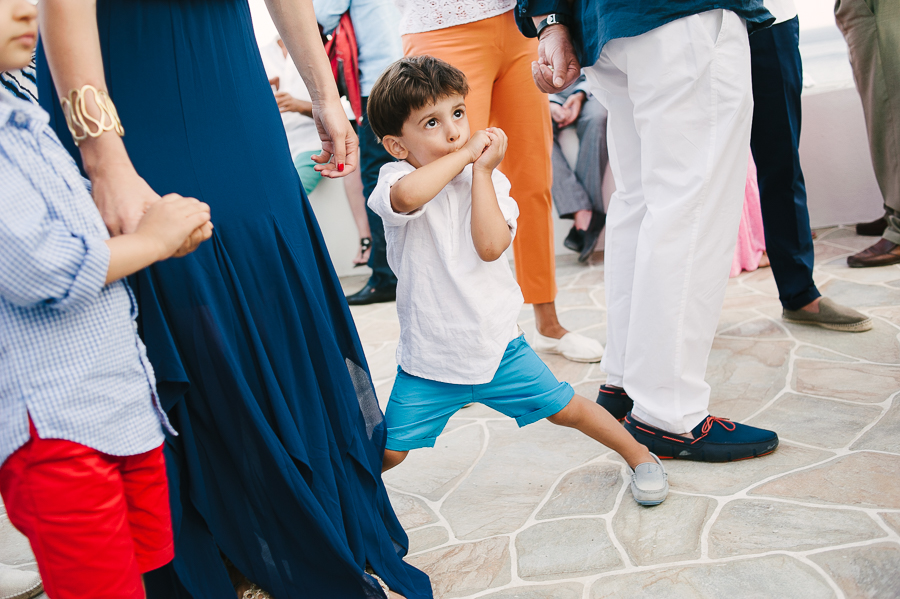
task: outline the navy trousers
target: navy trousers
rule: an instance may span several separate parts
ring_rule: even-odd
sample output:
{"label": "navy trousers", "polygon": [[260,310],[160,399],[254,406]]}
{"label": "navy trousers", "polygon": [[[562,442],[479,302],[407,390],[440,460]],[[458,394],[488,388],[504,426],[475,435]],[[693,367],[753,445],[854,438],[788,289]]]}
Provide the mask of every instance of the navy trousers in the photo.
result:
{"label": "navy trousers", "polygon": [[[371,129],[366,116],[358,130],[359,140],[361,177],[363,185],[363,194],[367,201],[376,186],[380,169],[383,165],[394,160],[379,142]],[[372,272],[368,285],[378,288],[395,287],[397,283],[397,279],[388,264],[386,253],[386,242],[383,223],[379,216],[366,206],[366,210],[371,233],[372,245],[367,265],[371,268]],[[362,102],[362,111],[366,113],[368,97],[363,97]]]}
{"label": "navy trousers", "polygon": [[799,150],[801,119],[802,66],[799,50],[799,22],[796,18],[750,35],[752,79],[754,104],[751,138],[751,150],[757,166],[761,205],[767,250],[783,308],[796,311],[821,295],[813,282],[814,249],[809,221],[805,183],[800,163]]}

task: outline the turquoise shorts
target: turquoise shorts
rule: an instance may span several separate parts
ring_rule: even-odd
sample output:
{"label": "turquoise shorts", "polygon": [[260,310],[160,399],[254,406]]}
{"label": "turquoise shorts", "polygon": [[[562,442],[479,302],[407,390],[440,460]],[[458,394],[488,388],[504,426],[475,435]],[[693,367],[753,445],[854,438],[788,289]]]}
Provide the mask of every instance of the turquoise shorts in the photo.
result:
{"label": "turquoise shorts", "polygon": [[570,403],[575,391],[568,383],[560,382],[526,342],[523,335],[509,343],[496,373],[490,382],[476,385],[468,385],[439,382],[410,375],[399,368],[385,414],[388,431],[386,449],[400,451],[433,446],[452,415],[469,403],[480,403],[515,419],[521,427],[557,413]]}
{"label": "turquoise shorts", "polygon": [[294,160],[294,165],[305,191],[309,196],[323,178],[319,172],[315,171],[315,164],[311,159],[311,157],[320,153],[320,151],[306,152],[298,154]]}

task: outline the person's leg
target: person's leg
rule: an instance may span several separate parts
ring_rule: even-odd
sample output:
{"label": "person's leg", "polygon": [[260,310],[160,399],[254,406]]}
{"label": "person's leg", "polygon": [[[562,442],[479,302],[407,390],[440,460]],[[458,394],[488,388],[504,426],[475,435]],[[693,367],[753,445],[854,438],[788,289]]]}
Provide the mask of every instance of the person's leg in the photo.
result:
{"label": "person's leg", "polygon": [[634,106],[629,96],[627,75],[621,70],[603,52],[594,67],[584,70],[594,92],[608,109],[608,137],[610,164],[616,187],[607,213],[604,258],[604,279],[607,310],[607,344],[601,367],[608,374],[607,385],[621,389],[624,384],[625,354],[628,343],[631,318],[637,246],[641,225],[646,214],[646,201],[643,188],[641,139],[637,131],[633,116]]}
{"label": "person's leg", "polygon": [[[360,168],[344,178],[344,186],[349,206],[351,210],[361,243],[360,251],[354,261],[354,265],[363,265],[368,263],[369,254],[371,250],[371,236],[366,209],[366,199],[364,195]],[[368,240],[368,249],[365,249],[364,240]]]}
{"label": "person's leg", "polygon": [[590,196],[570,166],[563,153],[557,139],[559,131],[554,123],[554,140],[552,150],[552,198],[560,217],[564,219],[572,219],[577,211],[591,210],[592,205]]}
{"label": "person's leg", "polygon": [[797,310],[821,296],[813,281],[814,249],[809,221],[806,192],[799,154],[802,79],[798,18],[794,19],[750,35],[752,81],[754,106],[751,139],[751,147],[756,165],[765,235],[766,246],[782,304],[786,309]]}
{"label": "person's leg", "polygon": [[32,425],[30,441],[11,456],[0,469],[0,489],[10,522],[29,539],[48,595],[56,599],[144,599],[144,591],[128,518],[128,511],[116,458],[72,442],[52,439],[40,439]]}
{"label": "person's leg", "polygon": [[577,176],[590,198],[592,209],[596,212],[605,213],[602,191],[603,178],[609,159],[607,143],[607,124],[608,112],[596,98],[589,98],[583,104],[580,116],[576,122],[576,130],[579,140],[579,152],[576,167]]}
{"label": "person's leg", "polygon": [[608,411],[592,401],[576,394],[568,404],[561,410],[546,419],[554,424],[576,429],[620,454],[632,469],[641,464],[653,461],[649,451],[645,446],[637,442]]}
{"label": "person's leg", "polygon": [[900,262],[900,219],[896,216],[900,211],[900,51],[900,3],[887,1],[839,0],[835,4],[836,21],[849,46],[851,63],[857,88],[861,97],[874,170],[885,204],[887,225],[882,240],[874,246],[847,260],[853,266],[872,266]]}
{"label": "person's leg", "polygon": [[[386,242],[383,223],[380,217],[366,206],[366,214],[370,231],[371,243],[368,264],[372,271],[370,278],[362,290],[347,297],[349,305],[360,305],[394,300],[396,296],[396,288],[397,280],[387,261]],[[377,140],[365,118],[359,129],[360,172],[363,188],[363,196],[367,199],[377,184],[378,176],[381,166],[394,160]],[[366,96],[363,100],[363,111],[365,112],[368,98]]]}
{"label": "person's leg", "polygon": [[746,28],[740,18],[730,11],[716,10],[680,19],[638,37],[612,40],[603,51],[626,74],[628,94],[634,105],[633,120],[641,141],[641,181],[646,208],[638,233],[624,369],[624,388],[635,402],[634,417],[675,434],[688,433],[708,416],[710,387],[703,378],[722,305],[739,224],[747,169],[752,108],[749,47]]}
{"label": "person's leg", "polygon": [[603,178],[609,159],[606,139],[607,131],[607,111],[596,98],[588,98],[583,104],[576,126],[580,144],[576,172],[579,180],[589,194],[592,205],[592,211],[586,230],[583,248],[578,260],[585,263],[592,254],[606,221],[602,190]]}
{"label": "person's leg", "polygon": [[311,194],[320,182],[322,177],[315,169],[315,164],[311,159],[312,156],[319,154],[319,151],[313,152],[304,152],[297,155],[294,159],[294,166],[297,171],[299,177],[302,185],[307,195]]}

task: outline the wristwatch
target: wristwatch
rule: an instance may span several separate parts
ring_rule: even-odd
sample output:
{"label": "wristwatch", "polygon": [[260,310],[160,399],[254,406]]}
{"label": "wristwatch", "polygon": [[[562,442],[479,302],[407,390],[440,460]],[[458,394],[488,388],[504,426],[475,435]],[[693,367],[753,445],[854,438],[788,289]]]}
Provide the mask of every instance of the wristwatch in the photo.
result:
{"label": "wristwatch", "polygon": [[560,24],[568,27],[571,23],[570,17],[564,14],[558,13],[551,13],[544,19],[540,21],[536,28],[537,36],[540,39],[541,32],[548,27],[552,25]]}

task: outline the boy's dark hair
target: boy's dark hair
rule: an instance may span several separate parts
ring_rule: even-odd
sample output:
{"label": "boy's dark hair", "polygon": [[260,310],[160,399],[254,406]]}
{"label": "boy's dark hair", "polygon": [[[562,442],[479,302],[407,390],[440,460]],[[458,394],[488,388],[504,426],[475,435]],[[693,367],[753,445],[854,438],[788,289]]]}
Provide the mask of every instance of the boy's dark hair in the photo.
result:
{"label": "boy's dark hair", "polygon": [[451,95],[458,94],[465,97],[469,90],[466,78],[462,71],[439,59],[426,55],[403,58],[390,65],[375,83],[368,98],[367,113],[371,128],[379,140],[388,135],[400,136],[403,125],[412,111]]}

